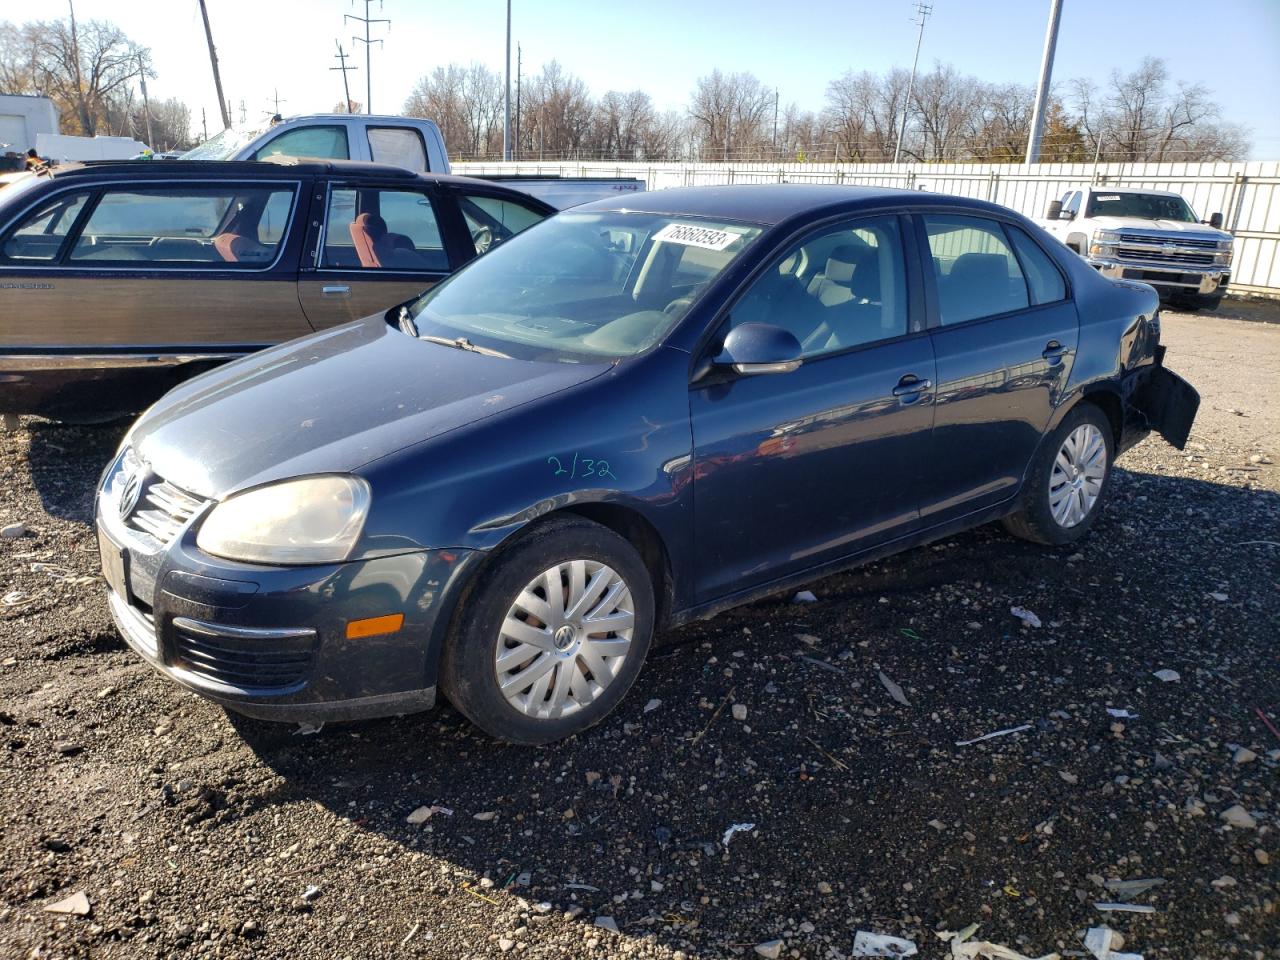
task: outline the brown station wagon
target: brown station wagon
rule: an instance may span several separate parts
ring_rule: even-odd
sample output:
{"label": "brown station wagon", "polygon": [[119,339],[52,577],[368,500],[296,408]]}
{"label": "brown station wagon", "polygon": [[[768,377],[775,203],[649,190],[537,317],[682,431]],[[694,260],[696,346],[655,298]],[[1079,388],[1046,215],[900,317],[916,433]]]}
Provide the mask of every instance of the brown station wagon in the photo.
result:
{"label": "brown station wagon", "polygon": [[0,413],[35,413],[69,421],[103,420],[140,411],[177,382],[248,352],[385,310],[414,298],[479,254],[554,212],[553,208],[526,194],[481,181],[359,162],[286,159],[280,162],[102,162],[70,165],[15,181],[0,194]]}

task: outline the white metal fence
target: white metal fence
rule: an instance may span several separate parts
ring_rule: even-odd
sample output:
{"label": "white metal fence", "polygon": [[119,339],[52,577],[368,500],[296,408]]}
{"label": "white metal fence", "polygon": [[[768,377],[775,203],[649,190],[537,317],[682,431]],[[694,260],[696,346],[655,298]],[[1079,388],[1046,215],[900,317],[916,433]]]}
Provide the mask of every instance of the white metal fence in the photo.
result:
{"label": "white metal fence", "polygon": [[1087,164],[899,164],[560,162],[527,161],[516,163],[460,162],[453,165],[458,174],[530,174],[596,177],[632,177],[644,179],[649,190],[682,186],[774,182],[858,184],[930,190],[994,201],[1031,217],[1042,218],[1048,203],[1069,189],[1094,182],[1175,191],[1183,195],[1204,220],[1213,212],[1223,212],[1226,227],[1236,238],[1231,290],[1280,296],[1280,161],[1256,161],[1240,163],[1127,163]]}

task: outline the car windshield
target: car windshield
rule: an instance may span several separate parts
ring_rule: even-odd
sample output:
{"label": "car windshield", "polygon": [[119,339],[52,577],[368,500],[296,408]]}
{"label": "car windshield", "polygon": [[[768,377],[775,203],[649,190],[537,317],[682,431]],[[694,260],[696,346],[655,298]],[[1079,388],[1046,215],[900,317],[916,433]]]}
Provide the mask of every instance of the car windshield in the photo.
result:
{"label": "car windshield", "polygon": [[617,212],[562,213],[507,240],[422,297],[409,311],[420,336],[479,346],[524,359],[567,362],[585,362],[637,355],[660,341],[702,293],[762,231],[758,226],[667,215]]}
{"label": "car windshield", "polygon": [[233,158],[243,147],[263,133],[262,129],[244,129],[226,128],[220,133],[194,148],[181,155],[180,159],[189,160],[227,160]]}
{"label": "car windshield", "polygon": [[1093,193],[1090,198],[1086,214],[1088,218],[1109,216],[1145,219],[1160,219],[1183,222],[1198,222],[1196,217],[1186,202],[1181,197],[1158,194],[1120,193]]}

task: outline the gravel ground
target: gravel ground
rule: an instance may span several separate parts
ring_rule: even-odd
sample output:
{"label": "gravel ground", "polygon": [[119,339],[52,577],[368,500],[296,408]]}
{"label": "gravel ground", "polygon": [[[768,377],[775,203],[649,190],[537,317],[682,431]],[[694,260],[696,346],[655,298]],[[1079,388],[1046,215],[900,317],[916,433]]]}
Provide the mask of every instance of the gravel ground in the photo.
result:
{"label": "gravel ground", "polygon": [[[0,955],[7,957],[573,957],[851,957],[857,929],[912,939],[925,959],[950,955],[935,932],[982,924],[977,936],[1030,954],[1084,955],[1083,930],[1107,922],[1148,960],[1280,957],[1280,741],[1260,716],[1280,726],[1280,546],[1280,327],[1213,316],[1165,315],[1169,363],[1199,387],[1204,402],[1187,452],[1150,438],[1123,459],[1108,512],[1078,551],[1048,551],[985,528],[813,585],[814,604],[777,598],[668,635],[617,714],[584,736],[540,750],[501,746],[475,733],[453,711],[327,728],[313,735],[235,718],[155,675],[126,650],[107,619],[89,519],[92,487],[122,428],[74,429],[32,420],[0,439],[0,524],[25,523],[26,535],[0,541],[0,756]],[[80,893],[88,914],[53,914],[45,908]],[[1100,900],[1150,905],[1155,913],[1099,912]],[[1143,893],[1107,888],[1108,880],[1161,880]],[[416,826],[406,818],[419,807],[446,807]],[[1021,732],[962,746],[957,743],[1025,724]],[[1034,612],[1038,629],[1010,614],[1014,605]],[[726,829],[753,822],[726,844]]]}

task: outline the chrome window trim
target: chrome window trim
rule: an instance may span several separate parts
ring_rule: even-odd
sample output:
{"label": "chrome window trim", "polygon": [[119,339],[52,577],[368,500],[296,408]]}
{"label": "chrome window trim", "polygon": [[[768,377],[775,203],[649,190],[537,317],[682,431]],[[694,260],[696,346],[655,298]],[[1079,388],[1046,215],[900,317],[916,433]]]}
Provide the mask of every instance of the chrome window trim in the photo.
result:
{"label": "chrome window trim", "polygon": [[[258,274],[274,270],[283,258],[300,205],[302,181],[268,178],[210,180],[206,178],[190,178],[175,177],[156,180],[120,179],[72,183],[43,195],[37,199],[37,206],[63,193],[79,190],[93,190],[122,185],[129,187],[148,186],[209,186],[270,184],[292,188],[294,196],[292,208],[274,259],[267,266],[248,268],[220,266],[213,269],[196,265],[168,267],[148,264],[139,260],[140,266],[112,266],[96,267],[70,262],[50,265],[24,264],[0,260],[0,271],[80,271],[122,273],[157,272],[168,273],[204,273]],[[29,203],[23,210],[0,225],[0,238],[5,238],[15,225],[35,208]]]}

